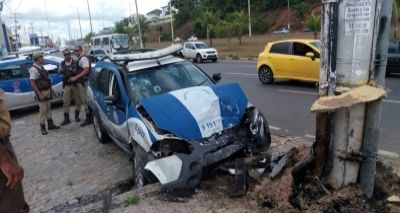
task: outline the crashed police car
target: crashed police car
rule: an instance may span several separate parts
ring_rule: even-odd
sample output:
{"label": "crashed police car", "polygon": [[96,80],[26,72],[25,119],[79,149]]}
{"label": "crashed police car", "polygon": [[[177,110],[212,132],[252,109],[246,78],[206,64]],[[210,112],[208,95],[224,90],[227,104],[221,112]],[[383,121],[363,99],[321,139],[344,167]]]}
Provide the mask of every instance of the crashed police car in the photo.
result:
{"label": "crashed police car", "polygon": [[96,137],[102,143],[108,142],[110,138],[131,156],[135,183],[138,188],[158,180],[166,189],[178,189],[195,187],[199,182],[204,168],[214,165],[238,153],[256,153],[261,149],[267,149],[271,141],[270,131],[267,122],[264,117],[248,100],[238,84],[234,83],[222,84],[217,83],[221,78],[221,74],[214,74],[211,78],[198,67],[187,61],[173,56],[182,49],[182,45],[175,45],[162,50],[145,53],[122,55],[116,55],[104,58],[96,64],[89,78],[88,103],[93,115],[93,124]]}

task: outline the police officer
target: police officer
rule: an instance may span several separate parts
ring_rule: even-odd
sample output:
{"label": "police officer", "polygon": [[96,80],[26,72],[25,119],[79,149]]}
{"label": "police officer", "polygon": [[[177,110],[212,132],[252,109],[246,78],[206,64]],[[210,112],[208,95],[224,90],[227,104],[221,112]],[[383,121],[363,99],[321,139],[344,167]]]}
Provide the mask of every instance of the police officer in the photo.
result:
{"label": "police officer", "polygon": [[11,144],[9,138],[11,127],[11,119],[8,111],[5,106],[4,100],[5,96],[4,91],[0,89],[0,213],[6,213],[10,212],[15,213],[29,213],[29,206],[26,204],[23,192],[22,181],[24,174],[23,168],[18,164],[16,157]]}
{"label": "police officer", "polygon": [[74,60],[71,56],[70,50],[66,48],[63,52],[64,57],[64,61],[61,62],[59,69],[59,73],[63,75],[63,83],[64,91],[63,102],[64,120],[61,124],[62,126],[66,125],[70,123],[69,108],[71,103],[71,99],[73,99],[75,103],[75,121],[80,122],[79,116],[81,105],[80,96],[78,88],[77,82],[69,82],[69,79],[78,75],[78,62]]}
{"label": "police officer", "polygon": [[78,86],[81,100],[81,103],[84,108],[86,114],[86,118],[82,124],[81,122],[81,127],[88,125],[92,123],[91,113],[88,107],[87,102],[87,98],[88,78],[90,73],[91,65],[89,58],[83,53],[83,48],[80,46],[76,46],[75,51],[75,53],[78,58],[78,68],[79,74],[69,79],[69,82],[74,83],[74,82],[78,82]]}
{"label": "police officer", "polygon": [[44,69],[43,65],[44,61],[44,56],[43,52],[36,52],[32,55],[34,62],[33,66],[29,69],[30,76],[30,80],[32,88],[36,94],[39,102],[39,112],[41,131],[42,135],[47,135],[48,133],[46,129],[45,122],[47,118],[48,128],[50,130],[55,130],[61,128],[55,125],[52,118],[51,107],[51,101],[53,97],[53,91],[51,85],[51,80],[48,71]]}

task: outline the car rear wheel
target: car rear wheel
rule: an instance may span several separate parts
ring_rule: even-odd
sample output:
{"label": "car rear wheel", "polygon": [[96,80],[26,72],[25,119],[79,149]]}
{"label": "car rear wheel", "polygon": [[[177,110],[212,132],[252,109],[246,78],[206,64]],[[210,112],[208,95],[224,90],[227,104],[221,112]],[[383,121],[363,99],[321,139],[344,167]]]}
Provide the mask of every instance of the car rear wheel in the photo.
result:
{"label": "car rear wheel", "polygon": [[213,59],[212,62],[216,63],[218,60],[219,59]]}
{"label": "car rear wheel", "polygon": [[262,66],[259,70],[259,80],[264,84],[272,84],[274,81],[273,73],[270,67],[266,66]]}
{"label": "car rear wheel", "polygon": [[203,63],[203,60],[200,54],[199,53],[196,57],[196,62],[199,63]]}
{"label": "car rear wheel", "polygon": [[105,132],[100,119],[99,117],[101,117],[98,115],[94,115],[93,118],[93,124],[94,130],[96,137],[100,143],[104,144],[110,141],[110,139],[107,133]]}

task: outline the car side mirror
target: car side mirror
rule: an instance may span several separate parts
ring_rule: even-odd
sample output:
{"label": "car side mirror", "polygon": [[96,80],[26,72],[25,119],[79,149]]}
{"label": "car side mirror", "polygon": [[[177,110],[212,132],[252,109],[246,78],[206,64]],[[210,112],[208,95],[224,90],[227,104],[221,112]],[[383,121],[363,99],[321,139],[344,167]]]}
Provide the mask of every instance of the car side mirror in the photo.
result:
{"label": "car side mirror", "polygon": [[116,102],[115,96],[107,96],[105,99],[105,104],[110,105],[114,105]]}
{"label": "car side mirror", "polygon": [[215,82],[219,82],[222,78],[222,74],[220,73],[214,73],[212,77],[212,78]]}
{"label": "car side mirror", "polygon": [[312,59],[313,60],[315,60],[315,56],[314,53],[310,52],[308,52],[307,54],[306,52],[306,57],[308,57]]}

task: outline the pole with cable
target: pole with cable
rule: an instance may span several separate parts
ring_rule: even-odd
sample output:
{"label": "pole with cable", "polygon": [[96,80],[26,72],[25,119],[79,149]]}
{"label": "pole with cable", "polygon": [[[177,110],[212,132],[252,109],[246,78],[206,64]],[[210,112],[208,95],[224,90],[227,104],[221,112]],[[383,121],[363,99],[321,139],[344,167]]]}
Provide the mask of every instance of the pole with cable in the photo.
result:
{"label": "pole with cable", "polygon": [[173,43],[174,41],[174,34],[173,19],[173,12],[172,7],[172,3],[170,0],[169,5],[170,14],[171,18],[170,17],[171,25],[171,37]]}
{"label": "pole with cable", "polygon": [[140,47],[143,48],[144,48],[142,35],[141,24],[139,19],[139,15],[138,8],[137,0],[135,0],[136,11],[137,15],[137,20],[139,33],[139,37]]}
{"label": "pole with cable", "polygon": [[78,7],[76,7],[76,8],[78,15],[79,25],[80,29],[81,39],[83,38],[82,30],[81,23],[80,15]]}
{"label": "pole with cable", "polygon": [[290,33],[290,0],[288,0],[288,5],[287,3],[288,7],[288,30]]}

